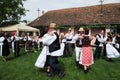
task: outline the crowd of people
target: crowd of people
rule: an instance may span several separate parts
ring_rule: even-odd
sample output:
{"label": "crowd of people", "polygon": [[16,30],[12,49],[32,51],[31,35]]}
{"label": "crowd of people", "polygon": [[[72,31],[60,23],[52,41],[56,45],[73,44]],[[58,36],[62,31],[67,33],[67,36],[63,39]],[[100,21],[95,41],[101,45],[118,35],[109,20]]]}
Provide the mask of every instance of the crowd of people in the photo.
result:
{"label": "crowd of people", "polygon": [[[10,54],[9,45],[10,41],[12,44],[12,49],[15,57],[19,56],[19,52],[20,50],[19,45],[19,41],[21,40],[25,41],[25,50],[27,53],[32,50],[33,45],[36,53],[36,50],[37,52],[40,43],[42,43],[42,50],[35,64],[36,67],[41,68],[46,68],[47,75],[53,77],[56,71],[58,72],[58,76],[61,78],[65,75],[65,71],[64,69],[60,67],[58,59],[59,56],[70,57],[73,55],[75,49],[75,58],[76,66],[79,68],[83,69],[85,73],[88,73],[89,70],[96,59],[100,59],[103,52],[103,58],[107,60],[108,61],[112,61],[112,58],[116,58],[120,57],[120,33],[116,35],[110,32],[106,33],[108,34],[106,36],[104,30],[102,30],[97,34],[94,36],[90,36],[88,31],[84,30],[84,28],[80,27],[76,34],[73,33],[71,28],[69,28],[67,33],[61,32],[58,36],[58,34],[55,29],[56,28],[56,24],[54,23],[50,23],[49,29],[47,33],[42,37],[35,36],[31,36],[29,33],[23,37],[17,37],[16,32],[12,32],[12,36],[7,36],[7,34],[5,32],[0,34],[0,44],[2,44],[2,52],[3,60],[5,61],[7,60],[7,56]],[[95,49],[95,51],[93,51],[93,46]]]}
{"label": "crowd of people", "polygon": [[23,47],[25,47],[25,52],[27,53],[31,51],[33,51],[34,48],[34,52],[37,52],[40,46],[39,44],[41,43],[37,40],[40,38],[36,35],[29,35],[29,33],[27,33],[21,36],[22,37],[17,36],[17,34],[14,30],[13,32],[9,33],[11,32],[7,33],[9,32],[1,32],[0,35],[0,56],[4,57],[3,58],[3,61],[6,62],[7,61],[7,57],[10,53],[10,46],[12,48],[12,52],[13,52],[15,57],[18,57],[19,56],[20,48],[20,44],[23,44]]}
{"label": "crowd of people", "polygon": [[[48,32],[41,38],[41,42],[42,42],[44,46],[42,51],[37,60],[35,64],[35,66],[39,68],[43,68],[45,67],[47,68],[47,72],[49,76],[53,76],[54,75],[54,71],[57,70],[59,74],[60,72],[62,75],[61,77],[65,74],[63,69],[60,68],[58,62],[59,64],[57,57],[62,56],[67,57],[71,57],[75,49],[76,56],[75,57],[76,64],[78,68],[82,68],[86,74],[89,70],[91,65],[94,63],[94,60],[99,59],[103,52],[103,58],[107,60],[108,61],[112,61],[112,58],[116,58],[120,57],[120,34],[116,35],[116,36],[110,32],[108,32],[106,36],[104,30],[101,30],[100,33],[99,33],[94,36],[90,36],[88,31],[84,30],[81,26],[81,29],[80,27],[77,34],[73,34],[72,30],[73,29],[69,28],[67,33],[61,32],[59,36],[58,35],[55,30],[55,23],[51,23]],[[94,47],[95,49],[94,53],[92,49]],[[53,26],[54,24],[54,28]]]}

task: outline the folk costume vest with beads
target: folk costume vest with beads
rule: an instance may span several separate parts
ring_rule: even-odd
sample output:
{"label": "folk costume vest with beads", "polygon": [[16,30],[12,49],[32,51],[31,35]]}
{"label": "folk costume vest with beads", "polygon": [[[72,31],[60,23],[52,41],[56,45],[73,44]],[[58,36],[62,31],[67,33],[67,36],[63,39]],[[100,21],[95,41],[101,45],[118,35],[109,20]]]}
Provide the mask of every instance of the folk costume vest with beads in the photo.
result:
{"label": "folk costume vest with beads", "polygon": [[54,32],[54,33],[56,36],[57,37],[55,41],[50,45],[49,46],[49,51],[50,53],[60,49],[59,37],[57,33],[58,32]]}

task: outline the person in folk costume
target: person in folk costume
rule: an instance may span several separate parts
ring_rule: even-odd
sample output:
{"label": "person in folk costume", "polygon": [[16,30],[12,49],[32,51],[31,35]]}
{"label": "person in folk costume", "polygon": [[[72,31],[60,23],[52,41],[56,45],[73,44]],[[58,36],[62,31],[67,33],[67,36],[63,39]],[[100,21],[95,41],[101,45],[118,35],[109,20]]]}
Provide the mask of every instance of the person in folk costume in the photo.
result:
{"label": "person in folk costume", "polygon": [[[55,32],[55,28],[56,24],[55,23],[51,23],[49,28],[48,33],[51,37],[52,38],[54,39],[50,45],[48,46],[49,48],[49,53],[51,54],[50,57],[49,62],[50,68],[50,72],[49,76],[53,76],[55,71],[54,70],[58,71],[59,75],[59,77],[63,77],[64,75],[65,74],[63,69],[61,68],[60,67],[58,63],[58,58],[57,60],[58,55],[55,54],[59,53],[59,51],[61,47],[59,41],[59,37],[56,31]],[[43,43],[45,44],[44,41]],[[57,53],[57,51],[58,51],[58,52]]]}
{"label": "person in folk costume", "polygon": [[67,46],[68,56],[72,56],[73,47],[71,46],[73,45],[72,41],[73,37],[73,33],[71,28],[69,28],[67,33],[65,34]]}
{"label": "person in folk costume", "polygon": [[65,46],[64,47],[63,55],[64,57],[67,56],[68,51],[67,50],[66,40],[65,35],[63,32],[61,32],[59,37],[60,41],[61,44],[62,42]]}
{"label": "person in folk costume", "polygon": [[4,38],[2,32],[0,32],[0,56],[2,56],[2,47]]}
{"label": "person in folk costume", "polygon": [[[60,43],[60,48],[58,54],[59,52],[61,56],[64,56],[65,52],[65,47],[66,43],[65,34],[64,33],[60,33],[59,40],[61,44]],[[47,66],[47,73],[51,72],[50,71],[50,67],[49,63],[50,57],[50,53],[49,55],[48,53],[46,62],[45,66]],[[56,64],[58,64],[58,60],[56,60]]]}
{"label": "person in folk costume", "polygon": [[80,67],[79,62],[80,56],[82,49],[82,39],[78,37],[82,37],[84,34],[84,30],[81,26],[81,28],[79,28],[78,32],[73,38],[76,42],[75,53],[76,51],[76,64],[79,69]]}
{"label": "person in folk costume", "polygon": [[[116,37],[112,32],[108,32],[107,35],[107,39],[106,40],[109,38],[112,39],[112,44],[115,48],[116,41]],[[105,43],[105,47],[107,43],[106,44],[107,41],[105,41],[104,45]],[[106,61],[107,59],[107,51],[106,53]],[[104,50],[106,51],[106,47]],[[111,60],[110,58],[109,60]]]}
{"label": "person in folk costume", "polygon": [[10,53],[9,47],[9,43],[7,39],[8,37],[6,32],[2,32],[4,33],[1,33],[0,42],[4,43],[3,44],[2,47],[2,51],[3,61],[6,62],[7,61],[7,57]]}
{"label": "person in folk costume", "polygon": [[[96,47],[94,57],[95,59],[99,59],[100,58],[103,46],[104,46],[105,49],[104,41],[105,42],[106,41],[106,37],[104,35],[104,30],[101,30],[99,34],[96,35],[96,43],[95,41]],[[104,49],[104,56],[106,56],[106,53]]]}
{"label": "person in folk costume", "polygon": [[120,53],[120,32],[118,35],[117,33],[116,40],[116,47],[119,53]]}
{"label": "person in folk costume", "polygon": [[115,34],[111,33],[110,39],[111,38],[112,38],[112,42],[114,47],[117,47],[115,46],[116,44],[116,38]]}
{"label": "person in folk costume", "polygon": [[113,37],[113,34],[110,32],[108,32],[107,35],[107,37],[103,39],[105,40],[103,44],[103,58],[107,60],[107,56],[106,49],[106,41],[108,37]]}
{"label": "person in folk costume", "polygon": [[33,44],[35,51],[33,52],[37,52],[38,50],[38,39],[39,39],[37,34],[35,32],[33,35]]}
{"label": "person in folk costume", "polygon": [[39,35],[38,42],[38,48],[40,51],[43,47],[42,41],[42,37],[40,36]]}
{"label": "person in folk costume", "polygon": [[75,36],[73,31],[71,32],[73,37],[72,36],[71,46],[72,44],[72,53],[75,49],[75,42],[76,42],[74,38],[73,40],[74,35]]}
{"label": "person in folk costume", "polygon": [[50,54],[48,50],[48,46],[45,44],[43,44],[43,41],[46,41],[47,37],[48,39],[49,34],[47,33],[45,34],[44,35],[44,36],[40,38],[39,39],[40,42],[42,42],[43,46],[42,50],[39,56],[38,57],[37,61],[35,62],[35,66],[39,68],[45,68],[46,69],[47,67],[47,73],[51,72],[50,71],[50,67],[49,62]]}
{"label": "person in folk costume", "polygon": [[59,37],[56,31],[55,32],[55,28],[56,24],[54,23],[50,23],[50,27],[49,28],[48,33],[46,33],[42,39],[43,44],[44,46],[41,53],[38,58],[35,64],[36,67],[43,68],[45,65],[47,57],[48,54],[49,56],[49,60],[47,62],[49,66],[49,70],[47,71],[50,71],[48,75],[49,76],[54,76],[55,69],[57,71],[58,71],[60,79],[61,78],[65,75],[63,74],[65,74],[63,69],[61,68],[60,67],[58,63],[58,58],[57,60],[58,56],[62,56],[63,55],[64,45],[65,44],[61,44],[61,46],[59,42]]}
{"label": "person in folk costume", "polygon": [[28,32],[27,34],[24,38],[25,44],[25,51],[27,52],[32,50],[32,38]]}
{"label": "person in folk costume", "polygon": [[93,46],[93,49],[95,47],[96,37],[97,34],[93,35],[93,38],[91,42],[91,46]]}
{"label": "person in folk costume", "polygon": [[83,39],[82,40],[82,51],[80,55],[80,59],[79,64],[83,65],[84,69],[84,72],[87,73],[90,67],[94,62],[93,58],[93,54],[92,49],[90,44],[92,39],[92,37],[87,35],[90,33],[86,31],[85,30],[85,35],[79,38]]}
{"label": "person in folk costume", "polygon": [[106,49],[108,61],[112,61],[112,58],[116,58],[120,57],[120,54],[114,46],[113,47],[114,43],[112,41],[112,37],[108,37],[107,40]]}
{"label": "person in folk costume", "polygon": [[12,42],[12,49],[15,57],[18,57],[19,55],[20,47],[19,46],[19,42],[20,38],[18,37],[17,36],[16,32],[12,32],[11,40]]}

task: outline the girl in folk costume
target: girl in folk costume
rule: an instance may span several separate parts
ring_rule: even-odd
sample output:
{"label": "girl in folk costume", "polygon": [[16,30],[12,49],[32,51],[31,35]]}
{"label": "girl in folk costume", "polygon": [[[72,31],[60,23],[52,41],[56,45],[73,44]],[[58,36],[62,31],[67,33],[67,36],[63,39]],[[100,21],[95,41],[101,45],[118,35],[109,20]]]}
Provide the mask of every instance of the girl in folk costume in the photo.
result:
{"label": "girl in folk costume", "polygon": [[79,62],[80,56],[82,49],[82,39],[78,38],[81,37],[83,37],[84,33],[84,29],[83,28],[79,28],[79,29],[78,33],[72,38],[76,41],[75,53],[76,51],[76,64],[79,69],[80,67]]}
{"label": "girl in folk costume", "polygon": [[28,32],[27,34],[24,38],[25,44],[25,51],[27,52],[32,50],[32,38],[29,34]]}
{"label": "girl in folk costume", "polygon": [[20,38],[18,36],[17,38],[16,32],[12,32],[11,41],[12,39],[12,49],[15,57],[18,57],[19,55],[20,47],[19,46],[19,42]]}
{"label": "girl in folk costume", "polygon": [[33,35],[33,44],[35,51],[33,52],[37,52],[38,50],[38,40],[39,38],[37,34],[35,32]]}
{"label": "girl in folk costume", "polygon": [[93,54],[92,49],[90,43],[92,39],[92,37],[88,36],[88,32],[85,32],[85,34],[82,38],[81,36],[82,40],[82,51],[80,57],[80,62],[79,63],[83,65],[84,69],[84,72],[87,73],[89,69],[89,68],[93,63]]}
{"label": "girl in folk costume", "polygon": [[112,37],[109,37],[107,40],[106,48],[107,56],[107,57],[109,60],[110,61],[113,59],[111,58],[116,58],[120,57],[120,55],[116,48],[112,45],[114,44],[112,41]]}
{"label": "girl in folk costume", "polygon": [[5,61],[6,63],[7,59],[7,56],[10,54],[9,45],[7,38],[7,33],[5,32],[1,34],[0,41],[1,42],[3,43],[2,47],[2,51],[3,61]]}

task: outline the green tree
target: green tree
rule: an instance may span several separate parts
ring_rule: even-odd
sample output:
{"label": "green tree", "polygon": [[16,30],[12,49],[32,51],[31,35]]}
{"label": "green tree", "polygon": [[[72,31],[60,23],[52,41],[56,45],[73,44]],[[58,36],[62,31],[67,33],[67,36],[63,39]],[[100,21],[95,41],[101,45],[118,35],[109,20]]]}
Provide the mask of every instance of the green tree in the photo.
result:
{"label": "green tree", "polygon": [[21,18],[21,16],[25,15],[26,11],[24,7],[23,6],[23,2],[27,0],[0,0],[0,27],[2,25],[6,25],[4,24],[9,22],[10,23],[19,22]]}

